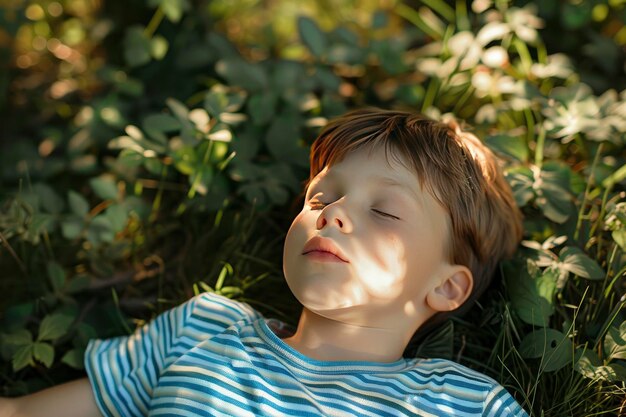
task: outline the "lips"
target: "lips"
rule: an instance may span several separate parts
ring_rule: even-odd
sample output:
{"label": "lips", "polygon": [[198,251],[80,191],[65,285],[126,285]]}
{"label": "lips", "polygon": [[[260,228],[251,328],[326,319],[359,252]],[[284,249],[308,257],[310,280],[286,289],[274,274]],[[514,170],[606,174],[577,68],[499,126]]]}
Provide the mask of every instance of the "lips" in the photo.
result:
{"label": "lips", "polygon": [[305,245],[302,254],[305,255],[312,252],[328,253],[337,257],[340,261],[344,262],[349,263],[346,257],[335,244],[331,239],[316,236],[310,239]]}

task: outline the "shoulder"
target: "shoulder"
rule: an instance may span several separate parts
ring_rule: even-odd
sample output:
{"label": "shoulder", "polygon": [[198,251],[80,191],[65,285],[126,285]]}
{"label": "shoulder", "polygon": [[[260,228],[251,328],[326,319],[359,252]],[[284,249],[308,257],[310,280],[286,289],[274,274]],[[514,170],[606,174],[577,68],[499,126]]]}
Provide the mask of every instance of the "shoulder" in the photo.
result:
{"label": "shoulder", "polygon": [[477,386],[484,387],[488,389],[498,384],[495,380],[477,371],[450,360],[444,359],[421,359],[413,369],[413,371],[440,379],[461,380],[466,380],[473,383]]}
{"label": "shoulder", "polygon": [[436,396],[443,395],[448,398],[453,398],[457,400],[456,404],[474,404],[482,409],[482,414],[497,416],[528,416],[505,388],[492,378],[477,371],[452,361],[443,359],[424,359],[417,362],[410,372],[421,382],[423,387]]}
{"label": "shoulder", "polygon": [[187,311],[187,317],[186,324],[194,324],[202,323],[207,326],[225,328],[241,320],[254,320],[262,317],[262,315],[246,303],[230,299],[226,297],[213,293],[206,292],[197,295],[186,302],[185,307]]}

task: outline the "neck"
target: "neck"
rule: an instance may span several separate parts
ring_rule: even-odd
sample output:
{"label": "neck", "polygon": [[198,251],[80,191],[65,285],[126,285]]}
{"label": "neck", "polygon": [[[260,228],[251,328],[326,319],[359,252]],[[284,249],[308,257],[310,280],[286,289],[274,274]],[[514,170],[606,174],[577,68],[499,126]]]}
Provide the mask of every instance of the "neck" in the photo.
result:
{"label": "neck", "polygon": [[283,340],[287,344],[305,356],[318,360],[329,361],[359,361],[392,362],[400,359],[410,337],[400,329],[364,327],[326,318],[304,308],[296,331],[294,335]]}

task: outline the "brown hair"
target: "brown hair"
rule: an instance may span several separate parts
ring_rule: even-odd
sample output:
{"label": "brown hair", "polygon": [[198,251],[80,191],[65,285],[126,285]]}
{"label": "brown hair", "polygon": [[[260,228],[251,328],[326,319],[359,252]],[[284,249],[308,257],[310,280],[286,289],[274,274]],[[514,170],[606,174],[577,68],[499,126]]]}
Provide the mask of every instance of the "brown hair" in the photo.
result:
{"label": "brown hair", "polygon": [[495,155],[472,134],[461,130],[456,122],[445,123],[432,120],[420,115],[407,112],[368,108],[350,112],[330,122],[312,145],[310,157],[310,181],[325,167],[340,161],[349,153],[359,148],[383,145],[387,156],[392,155],[401,163],[400,155],[410,163],[421,185],[442,205],[449,215],[449,228],[451,232],[446,243],[449,262],[466,266],[471,270],[474,280],[473,292],[460,310],[466,311],[487,287],[500,260],[514,252],[522,236],[521,214],[515,203],[511,190],[501,172]]}

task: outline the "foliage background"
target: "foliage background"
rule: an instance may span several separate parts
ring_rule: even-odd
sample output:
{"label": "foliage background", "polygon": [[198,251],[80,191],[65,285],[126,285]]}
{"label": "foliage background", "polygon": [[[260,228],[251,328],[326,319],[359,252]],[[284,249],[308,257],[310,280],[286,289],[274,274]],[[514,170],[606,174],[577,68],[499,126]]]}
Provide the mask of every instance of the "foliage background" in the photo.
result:
{"label": "foliage background", "polygon": [[436,118],[453,115],[464,120],[503,158],[506,174],[525,215],[525,238],[514,259],[504,264],[495,285],[466,317],[453,319],[406,354],[452,358],[498,379],[533,416],[625,414],[626,353],[625,280],[626,262],[625,143],[626,121],[626,4],[623,0],[475,1],[387,1],[131,0],[122,3],[93,0],[2,0],[0,14],[0,396],[20,395],[82,376],[82,357],[88,338],[123,334],[200,291],[214,291],[249,302],[265,313],[295,324],[299,308],[283,282],[281,266],[282,244],[308,170],[308,147],[328,118],[365,105],[421,111]]}

